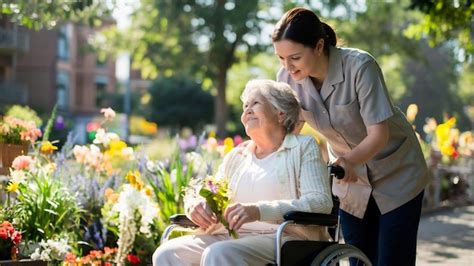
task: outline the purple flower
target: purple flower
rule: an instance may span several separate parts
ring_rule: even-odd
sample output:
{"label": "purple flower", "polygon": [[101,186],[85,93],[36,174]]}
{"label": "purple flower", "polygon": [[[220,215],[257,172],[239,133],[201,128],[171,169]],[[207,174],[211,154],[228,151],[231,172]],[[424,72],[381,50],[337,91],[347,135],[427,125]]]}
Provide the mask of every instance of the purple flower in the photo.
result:
{"label": "purple flower", "polygon": [[180,150],[185,151],[187,150],[188,146],[188,144],[186,140],[184,139],[179,139],[178,142],[178,144],[180,148]]}
{"label": "purple flower", "polygon": [[216,186],[211,180],[209,181],[208,182],[208,186],[212,193],[216,194],[218,190],[218,186]]}
{"label": "purple flower", "polygon": [[188,142],[190,147],[196,148],[197,144],[197,139],[196,135],[191,135],[193,136],[189,137]]}
{"label": "purple flower", "polygon": [[60,115],[58,115],[55,121],[54,128],[60,130],[64,129],[65,127],[64,118]]}

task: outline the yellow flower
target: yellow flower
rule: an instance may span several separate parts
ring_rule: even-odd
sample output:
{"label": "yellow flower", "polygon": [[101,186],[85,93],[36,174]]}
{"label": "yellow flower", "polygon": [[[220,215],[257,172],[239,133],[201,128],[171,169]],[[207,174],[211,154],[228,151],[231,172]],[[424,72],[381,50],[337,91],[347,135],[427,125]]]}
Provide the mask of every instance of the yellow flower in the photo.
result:
{"label": "yellow flower", "polygon": [[208,135],[208,138],[215,138],[216,136],[216,132],[214,131],[210,131]]}
{"label": "yellow flower", "polygon": [[224,154],[227,154],[229,151],[233,149],[234,145],[233,139],[229,137],[227,137],[224,141]]}
{"label": "yellow flower", "polygon": [[42,142],[40,149],[41,152],[45,154],[50,154],[54,152],[56,150],[58,150],[58,147],[54,146],[51,142],[47,141],[46,142]]}
{"label": "yellow flower", "polygon": [[105,151],[105,154],[109,156],[111,158],[113,158],[117,156],[121,156],[123,148],[127,148],[127,144],[124,142],[120,140],[111,140],[109,144],[109,149]]}
{"label": "yellow flower", "polygon": [[138,181],[132,186],[139,191],[143,188],[144,184],[143,183],[140,179],[136,180]]}
{"label": "yellow flower", "polygon": [[418,112],[418,106],[415,104],[410,104],[407,109],[406,117],[409,122],[412,123],[415,119]]}
{"label": "yellow flower", "polygon": [[133,185],[137,182],[137,177],[139,177],[139,172],[137,171],[131,172],[133,171],[129,171],[127,174],[126,178],[132,186]]}
{"label": "yellow flower", "polygon": [[19,183],[15,182],[10,182],[7,186],[6,188],[7,192],[17,192],[19,187]]}
{"label": "yellow flower", "polygon": [[129,171],[126,177],[126,178],[129,182],[135,189],[140,190],[143,188],[144,184],[140,177],[140,172],[138,171]]}
{"label": "yellow flower", "polygon": [[447,156],[456,157],[457,153],[455,146],[455,142],[456,143],[459,136],[459,130],[453,128],[456,123],[456,118],[452,117],[444,123],[438,125],[435,130],[437,141],[437,146],[443,155]]}
{"label": "yellow flower", "polygon": [[151,196],[153,191],[152,192],[152,188],[150,186],[146,186],[144,190],[144,191],[147,196]]}

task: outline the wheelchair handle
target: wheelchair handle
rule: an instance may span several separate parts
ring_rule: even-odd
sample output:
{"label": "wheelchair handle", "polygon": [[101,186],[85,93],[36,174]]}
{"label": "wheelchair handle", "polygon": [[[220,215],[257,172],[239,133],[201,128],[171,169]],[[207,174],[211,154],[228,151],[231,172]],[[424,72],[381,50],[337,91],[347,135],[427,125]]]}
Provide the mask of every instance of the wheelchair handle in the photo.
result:
{"label": "wheelchair handle", "polygon": [[344,168],[338,165],[329,164],[328,166],[328,170],[329,174],[332,178],[343,179],[345,175],[345,171]]}

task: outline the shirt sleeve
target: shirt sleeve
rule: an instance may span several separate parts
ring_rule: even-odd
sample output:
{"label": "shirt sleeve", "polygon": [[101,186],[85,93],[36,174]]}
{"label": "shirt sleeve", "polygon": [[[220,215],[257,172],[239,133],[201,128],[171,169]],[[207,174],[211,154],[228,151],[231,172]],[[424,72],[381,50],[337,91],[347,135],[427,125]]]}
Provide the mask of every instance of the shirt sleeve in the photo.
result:
{"label": "shirt sleeve", "polygon": [[293,168],[288,170],[296,173],[296,180],[299,180],[298,189],[300,194],[298,199],[266,201],[261,201],[257,203],[260,213],[260,221],[281,221],[284,214],[290,211],[300,211],[318,213],[330,213],[332,208],[332,199],[330,190],[329,179],[326,166],[321,157],[319,149],[315,141],[312,137],[305,137],[301,144],[301,153],[288,155],[291,156],[301,156],[300,167],[299,173]]}
{"label": "shirt sleeve", "polygon": [[286,70],[282,67],[281,67],[277,73],[276,76],[276,81],[279,82],[284,82],[288,83],[288,74]]}
{"label": "shirt sleeve", "polygon": [[385,82],[384,81],[383,75],[377,63],[372,59],[362,65],[356,75],[356,79],[355,84],[360,106],[360,113],[365,125],[368,126],[384,121],[391,117],[394,113],[392,104],[389,97]]}

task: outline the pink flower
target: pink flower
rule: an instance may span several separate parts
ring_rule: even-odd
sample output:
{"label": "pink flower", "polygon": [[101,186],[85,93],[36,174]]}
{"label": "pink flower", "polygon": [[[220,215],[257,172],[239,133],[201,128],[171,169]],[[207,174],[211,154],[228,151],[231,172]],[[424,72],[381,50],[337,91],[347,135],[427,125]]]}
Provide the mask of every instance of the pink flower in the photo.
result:
{"label": "pink flower", "polygon": [[112,120],[116,115],[115,111],[111,108],[110,107],[106,108],[102,108],[100,112],[103,113],[104,116],[106,120]]}
{"label": "pink flower", "polygon": [[210,179],[208,182],[208,186],[211,192],[215,194],[216,194],[218,190],[218,186],[216,186]]}
{"label": "pink flower", "polygon": [[14,245],[18,245],[21,241],[22,240],[22,236],[20,232],[18,231],[14,231],[11,237],[12,241]]}
{"label": "pink flower", "polygon": [[22,155],[15,158],[12,164],[12,167],[16,170],[22,170],[28,168],[31,163],[33,163],[33,161],[32,157],[23,155]]}

